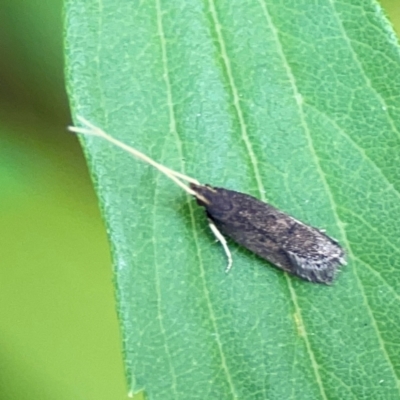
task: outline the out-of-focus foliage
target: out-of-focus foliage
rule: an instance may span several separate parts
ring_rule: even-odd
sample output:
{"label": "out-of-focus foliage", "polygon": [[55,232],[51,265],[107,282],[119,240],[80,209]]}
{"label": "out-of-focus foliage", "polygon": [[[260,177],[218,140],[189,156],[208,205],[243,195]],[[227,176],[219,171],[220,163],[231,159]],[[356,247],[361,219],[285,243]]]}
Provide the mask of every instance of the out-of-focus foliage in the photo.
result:
{"label": "out-of-focus foliage", "polygon": [[0,24],[0,82],[0,247],[0,399],[5,400],[38,399],[45,400],[98,399],[103,400],[126,399],[127,393],[122,361],[120,339],[116,320],[108,245],[92,187],[77,139],[65,130],[70,118],[64,89],[62,35],[62,0],[4,0],[1,5]]}

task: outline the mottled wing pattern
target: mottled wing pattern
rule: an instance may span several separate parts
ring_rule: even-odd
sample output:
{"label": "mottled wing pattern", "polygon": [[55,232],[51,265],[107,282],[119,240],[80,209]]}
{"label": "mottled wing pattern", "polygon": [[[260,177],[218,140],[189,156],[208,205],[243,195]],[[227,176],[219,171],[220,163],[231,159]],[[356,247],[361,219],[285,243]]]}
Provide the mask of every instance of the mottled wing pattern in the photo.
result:
{"label": "mottled wing pattern", "polygon": [[340,265],[345,265],[344,252],[339,243],[316,228],[306,225],[272,206],[246,194],[221,188],[191,184],[191,188],[200,195],[197,199],[198,203],[205,207],[208,216],[222,233],[266,260],[286,271],[312,282],[331,284]]}

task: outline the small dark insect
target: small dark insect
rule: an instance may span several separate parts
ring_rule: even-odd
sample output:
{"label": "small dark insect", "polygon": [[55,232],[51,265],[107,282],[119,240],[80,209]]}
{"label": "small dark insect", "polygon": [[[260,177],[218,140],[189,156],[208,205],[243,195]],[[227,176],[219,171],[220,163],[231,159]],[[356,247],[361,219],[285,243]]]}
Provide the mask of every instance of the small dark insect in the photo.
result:
{"label": "small dark insect", "polygon": [[200,185],[190,183],[190,187],[198,194],[197,199],[198,204],[205,207],[208,218],[213,222],[221,233],[227,235],[239,244],[286,271],[309,281],[319,283],[331,284],[339,266],[345,264],[344,251],[337,242],[316,228],[306,225],[272,206],[246,194],[226,189]]}
{"label": "small dark insect", "polygon": [[[195,197],[198,204],[205,208],[209,221],[210,228],[222,245],[228,258],[227,272],[231,268],[232,258],[223,234],[227,235],[239,244],[272,263],[283,270],[306,280],[317,283],[331,284],[340,265],[345,265],[344,251],[338,242],[316,228],[306,225],[272,206],[249,195],[222,188],[218,188],[207,185],[203,185],[193,178],[172,170],[156,162],[137,150],[117,140],[83,118],[77,117],[85,128],[75,127],[68,128],[73,132],[101,137],[153,166],[172,180],[187,192]],[[182,181],[190,182],[188,186]]]}

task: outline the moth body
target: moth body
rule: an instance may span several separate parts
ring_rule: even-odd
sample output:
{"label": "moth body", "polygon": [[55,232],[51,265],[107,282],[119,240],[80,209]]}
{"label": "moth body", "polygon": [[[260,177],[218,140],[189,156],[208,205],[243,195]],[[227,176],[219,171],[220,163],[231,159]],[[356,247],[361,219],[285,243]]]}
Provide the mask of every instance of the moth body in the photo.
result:
{"label": "moth body", "polygon": [[190,188],[202,198],[196,196],[198,204],[205,207],[208,216],[222,233],[248,249],[282,269],[301,278],[318,283],[331,284],[340,265],[345,265],[344,252],[339,243],[316,228],[306,225],[276,208],[249,195],[217,187],[199,185],[191,183]]}

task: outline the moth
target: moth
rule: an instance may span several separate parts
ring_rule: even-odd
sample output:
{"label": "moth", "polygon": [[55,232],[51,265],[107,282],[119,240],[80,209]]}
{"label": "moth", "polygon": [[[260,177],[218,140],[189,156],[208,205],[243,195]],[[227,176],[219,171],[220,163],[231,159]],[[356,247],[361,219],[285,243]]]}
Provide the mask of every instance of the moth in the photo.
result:
{"label": "moth", "polygon": [[189,194],[194,197],[199,205],[205,208],[211,230],[222,245],[228,259],[227,272],[232,268],[232,256],[224,236],[230,237],[234,241],[283,270],[308,281],[316,283],[331,284],[340,266],[346,264],[345,252],[338,242],[327,235],[323,231],[303,223],[280,210],[247,194],[200,183],[195,179],[180,173],[158,163],[144,154],[114,138],[82,117],[77,118],[84,127],[69,127],[70,131],[81,134],[100,137],[121,148],[134,156],[151,165],[169,178]]}

